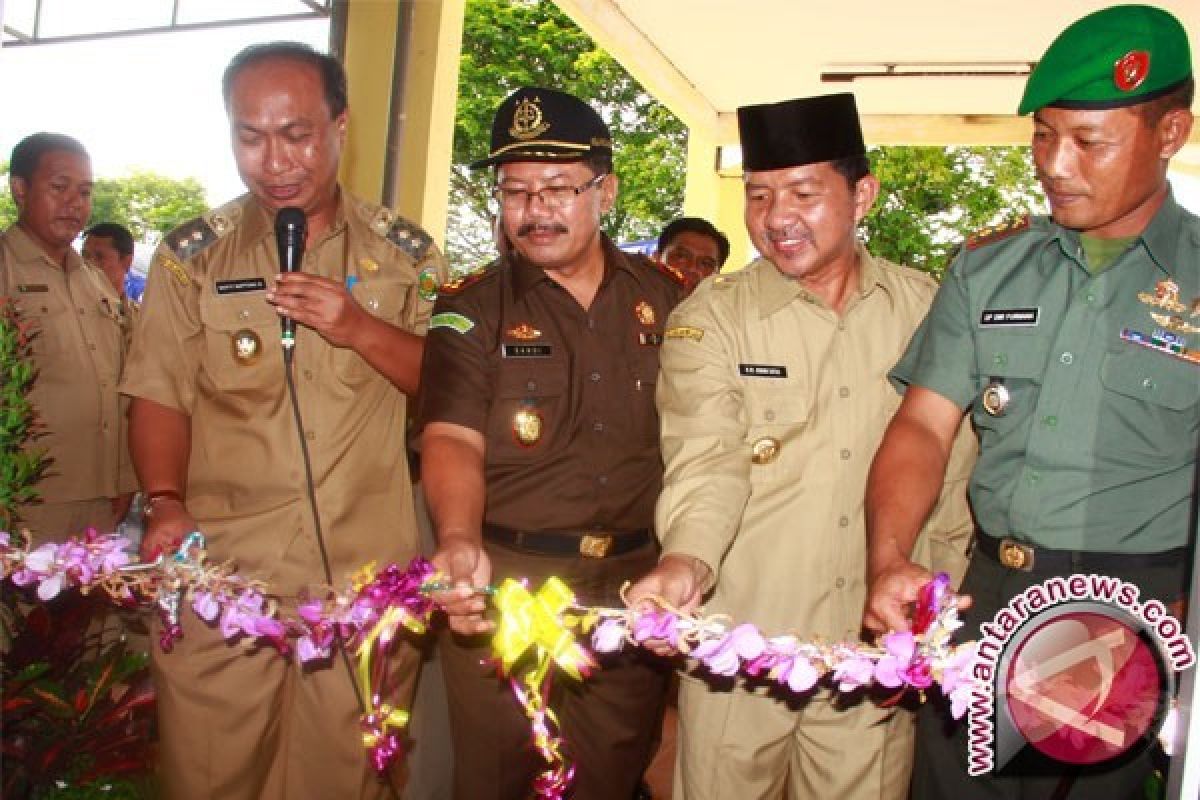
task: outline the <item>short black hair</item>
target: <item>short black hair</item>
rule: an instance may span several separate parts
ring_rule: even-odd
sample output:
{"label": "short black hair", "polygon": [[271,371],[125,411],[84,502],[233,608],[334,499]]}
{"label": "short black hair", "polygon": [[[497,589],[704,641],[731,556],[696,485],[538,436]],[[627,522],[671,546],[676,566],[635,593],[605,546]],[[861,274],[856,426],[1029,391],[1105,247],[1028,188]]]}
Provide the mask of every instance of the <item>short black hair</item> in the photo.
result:
{"label": "short black hair", "polygon": [[1195,88],[1195,78],[1190,76],[1177,86],[1161,96],[1134,106],[1148,127],[1155,127],[1163,116],[1170,111],[1181,109],[1186,110],[1190,109],[1194,100]]}
{"label": "short black hair", "polygon": [[16,144],[11,153],[9,172],[11,176],[19,177],[27,181],[32,179],[33,174],[37,169],[43,154],[63,151],[91,158],[81,142],[69,135],[47,132],[38,132],[26,137]]}
{"label": "short black hair", "polygon": [[867,155],[856,155],[834,160],[830,162],[833,169],[843,176],[847,181],[852,190],[860,180],[870,174],[870,164]]}
{"label": "short black hair", "polygon": [[583,163],[593,170],[596,175],[602,175],[612,174],[614,169],[613,162],[613,154],[611,149],[601,148],[594,148],[582,159]]}
{"label": "short black hair", "polygon": [[119,223],[108,222],[95,224],[85,231],[84,236],[96,236],[111,239],[116,250],[121,256],[131,256],[134,252],[134,238],[129,229]]}
{"label": "short black hair", "polygon": [[326,103],[334,120],[344,112],[348,104],[348,93],[346,73],[339,61],[331,55],[320,53],[308,45],[298,42],[279,41],[251,45],[236,54],[225,69],[222,80],[222,92],[225,105],[228,110],[234,80],[247,68],[269,60],[290,60],[314,66],[321,75]]}
{"label": "short black hair", "polygon": [[662,231],[658,239],[656,253],[661,254],[665,251],[675,237],[682,233],[691,232],[710,237],[717,243],[719,255],[719,267],[724,265],[729,255],[730,249],[730,243],[727,237],[706,219],[695,217],[680,217],[669,223]]}

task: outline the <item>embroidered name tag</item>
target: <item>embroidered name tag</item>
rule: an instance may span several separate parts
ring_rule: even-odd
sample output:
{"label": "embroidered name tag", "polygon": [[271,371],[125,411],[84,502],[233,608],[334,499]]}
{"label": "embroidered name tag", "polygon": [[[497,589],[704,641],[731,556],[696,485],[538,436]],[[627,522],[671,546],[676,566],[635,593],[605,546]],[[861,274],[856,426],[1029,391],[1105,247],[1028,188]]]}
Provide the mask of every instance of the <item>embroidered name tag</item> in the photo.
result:
{"label": "embroidered name tag", "polygon": [[548,344],[504,344],[502,348],[502,356],[505,358],[543,358],[552,356],[552,346]]}
{"label": "embroidered name tag", "polygon": [[748,377],[775,378],[787,378],[787,370],[785,366],[779,365],[753,364],[739,364],[738,369],[741,376]]}
{"label": "embroidered name tag", "polygon": [[42,293],[50,291],[47,284],[18,284],[17,287],[18,291],[22,293]]}
{"label": "embroidered name tag", "polygon": [[980,325],[985,327],[1000,326],[1031,327],[1038,324],[1040,308],[1014,308],[1012,309],[986,309],[981,312]]}
{"label": "embroidered name tag", "polygon": [[651,333],[643,332],[639,334],[639,343],[644,346],[660,346],[664,339],[663,335],[658,333]]}
{"label": "embroidered name tag", "polygon": [[216,292],[220,295],[232,294],[256,291],[264,291],[266,288],[266,281],[262,278],[241,278],[243,279],[222,280],[215,283]]}

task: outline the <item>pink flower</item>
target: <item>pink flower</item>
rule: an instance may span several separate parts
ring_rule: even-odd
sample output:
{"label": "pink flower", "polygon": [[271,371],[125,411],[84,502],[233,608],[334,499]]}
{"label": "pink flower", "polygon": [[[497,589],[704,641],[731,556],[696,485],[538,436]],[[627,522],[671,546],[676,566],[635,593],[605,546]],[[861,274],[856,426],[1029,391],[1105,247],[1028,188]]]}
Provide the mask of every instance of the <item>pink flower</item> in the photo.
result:
{"label": "pink flower", "polygon": [[621,650],[624,640],[625,629],[621,620],[614,618],[609,618],[600,623],[593,632],[592,645],[595,651],[603,653],[611,653]]}
{"label": "pink flower", "polygon": [[703,663],[707,669],[715,674],[730,677],[736,675],[740,666],[740,661],[733,643],[733,636],[725,635],[718,638],[710,639],[703,642],[692,651],[690,655]]}
{"label": "pink flower", "polygon": [[748,623],[736,626],[730,634],[730,639],[732,646],[741,660],[752,660],[761,655],[766,649],[766,643],[763,637],[754,625]]}
{"label": "pink flower", "polygon": [[887,654],[878,662],[874,672],[875,680],[884,687],[891,688],[896,688],[905,684],[905,673],[915,654],[916,646],[915,638],[911,632],[895,632],[884,636],[884,646]]}
{"label": "pink flower", "polygon": [[208,622],[212,622],[217,617],[220,612],[220,605],[216,598],[211,592],[204,590],[199,590],[194,593],[193,598],[192,607],[196,614],[202,619]]}
{"label": "pink flower", "polygon": [[870,683],[874,672],[874,666],[870,659],[853,652],[851,655],[838,663],[834,669],[834,678],[838,683],[838,689],[842,692],[849,692],[861,687]]}
{"label": "pink flower", "polygon": [[677,618],[672,612],[656,610],[639,613],[633,624],[632,635],[635,641],[640,643],[650,639],[659,639],[667,641],[673,648],[678,646],[676,627]]}
{"label": "pink flower", "polygon": [[802,655],[797,655],[789,666],[786,675],[781,675],[779,680],[784,681],[793,692],[802,693],[811,689],[816,683],[819,676],[811,661]]}

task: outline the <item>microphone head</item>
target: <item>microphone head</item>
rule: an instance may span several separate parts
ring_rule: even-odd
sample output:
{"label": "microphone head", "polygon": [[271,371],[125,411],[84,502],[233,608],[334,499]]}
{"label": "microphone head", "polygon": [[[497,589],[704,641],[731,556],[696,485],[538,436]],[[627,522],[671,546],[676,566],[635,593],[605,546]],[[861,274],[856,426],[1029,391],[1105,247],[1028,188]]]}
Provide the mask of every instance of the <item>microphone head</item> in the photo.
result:
{"label": "microphone head", "polygon": [[296,207],[286,207],[279,210],[275,219],[275,231],[278,236],[282,236],[286,234],[304,234],[306,230],[306,218],[303,210]]}

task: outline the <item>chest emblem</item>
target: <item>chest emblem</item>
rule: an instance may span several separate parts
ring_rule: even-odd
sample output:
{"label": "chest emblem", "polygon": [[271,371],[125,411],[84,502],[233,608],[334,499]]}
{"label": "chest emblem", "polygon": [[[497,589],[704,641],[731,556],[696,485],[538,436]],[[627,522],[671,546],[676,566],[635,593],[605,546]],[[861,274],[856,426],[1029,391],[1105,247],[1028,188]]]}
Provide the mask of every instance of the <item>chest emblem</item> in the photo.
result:
{"label": "chest emblem", "polygon": [[538,409],[531,406],[525,406],[515,412],[512,421],[512,430],[514,438],[521,447],[532,447],[541,440],[543,428],[543,418],[541,413]]}
{"label": "chest emblem", "polygon": [[1187,309],[1179,300],[1179,287],[1173,280],[1165,279],[1156,284],[1153,292],[1141,292],[1136,296],[1144,304],[1176,314],[1181,314]]}
{"label": "chest emblem", "polygon": [[645,300],[641,300],[636,304],[634,309],[635,315],[640,324],[647,327],[655,325],[657,321],[656,313],[654,307]]}
{"label": "chest emblem", "polygon": [[507,336],[518,340],[527,341],[538,339],[542,336],[542,332],[528,323],[522,322],[506,331]]}
{"label": "chest emblem", "polygon": [[262,351],[262,343],[260,337],[251,329],[242,329],[234,333],[231,342],[234,359],[241,365],[250,365],[257,361]]}

